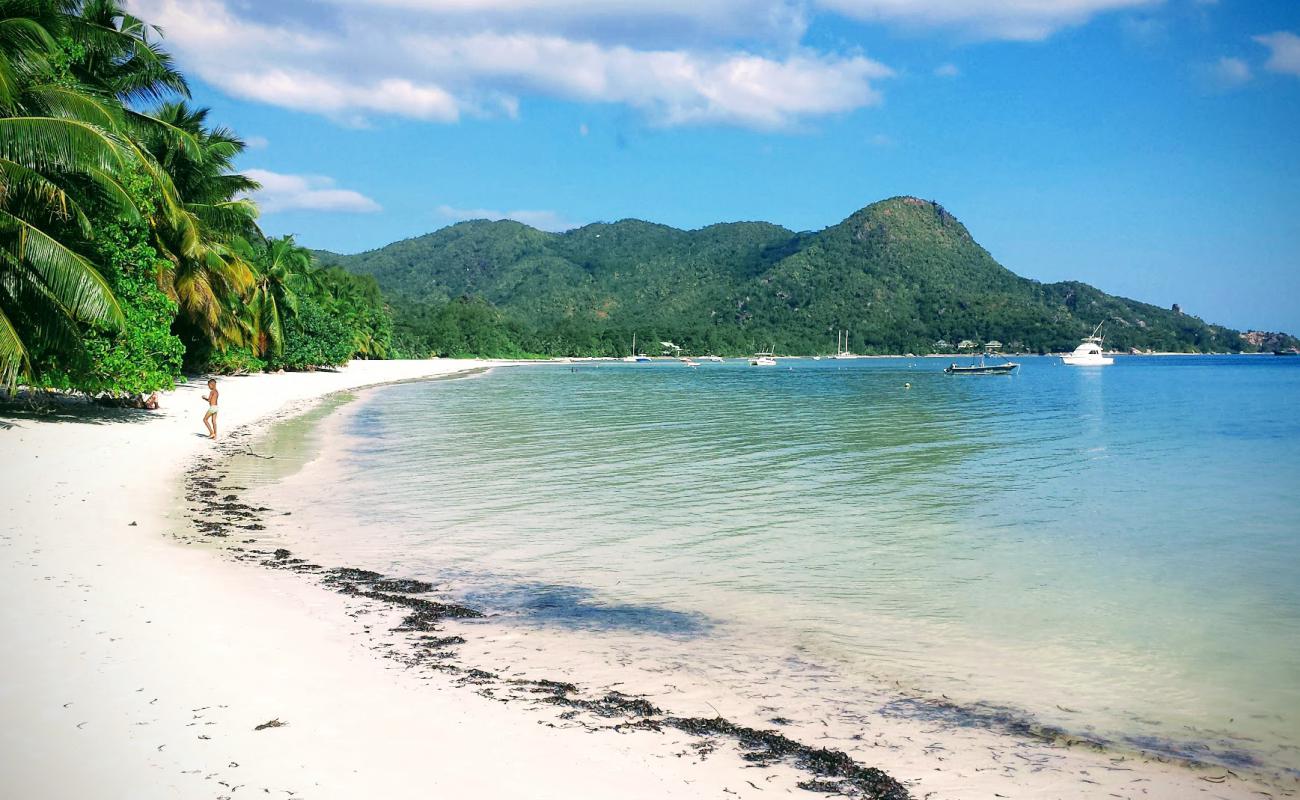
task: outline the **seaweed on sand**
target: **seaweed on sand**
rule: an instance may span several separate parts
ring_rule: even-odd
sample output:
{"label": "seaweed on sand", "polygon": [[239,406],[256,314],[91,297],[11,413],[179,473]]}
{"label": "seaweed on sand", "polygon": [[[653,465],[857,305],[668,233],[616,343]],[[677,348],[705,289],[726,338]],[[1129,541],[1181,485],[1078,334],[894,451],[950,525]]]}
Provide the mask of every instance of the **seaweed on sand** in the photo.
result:
{"label": "seaweed on sand", "polygon": [[418,594],[430,592],[434,589],[432,584],[424,581],[412,579],[397,578],[379,580],[372,583],[371,587],[374,591],[387,593]]}
{"label": "seaweed on sand", "polygon": [[565,691],[558,691],[543,699],[543,702],[584,710],[599,717],[608,718],[620,717],[627,718],[644,718],[661,715],[662,711],[643,698],[628,696],[614,690],[595,700],[570,697],[572,684],[556,684],[557,688],[564,687]]}
{"label": "seaweed on sand", "polygon": [[476,609],[453,603],[443,603],[422,598],[376,591],[364,590],[353,583],[341,583],[338,589],[340,593],[361,597],[411,609],[411,613],[404,617],[400,625],[392,630],[402,632],[427,632],[439,630],[438,623],[445,619],[468,619],[481,618],[485,615]]}
{"label": "seaweed on sand", "polygon": [[700,737],[710,736],[731,738],[741,746],[744,759],[767,766],[782,761],[790,761],[803,770],[825,780],[804,781],[798,785],[807,790],[865,797],[874,800],[907,800],[910,796],[905,787],[882,770],[861,765],[844,752],[806,745],[773,731],[764,731],[733,723],[723,718],[669,718],[662,720],[662,724]]}

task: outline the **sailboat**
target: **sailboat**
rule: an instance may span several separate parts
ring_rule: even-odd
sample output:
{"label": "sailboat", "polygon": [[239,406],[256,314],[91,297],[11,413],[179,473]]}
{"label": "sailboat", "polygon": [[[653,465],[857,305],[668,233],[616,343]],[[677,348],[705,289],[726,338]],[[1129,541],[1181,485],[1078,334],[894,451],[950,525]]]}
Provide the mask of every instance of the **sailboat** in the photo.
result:
{"label": "sailboat", "polygon": [[1102,366],[1114,364],[1114,358],[1105,356],[1102,349],[1103,337],[1097,336],[1103,323],[1098,323],[1091,336],[1085,337],[1080,345],[1070,354],[1061,357],[1064,364],[1076,366]]}
{"label": "sailboat", "polygon": [[837,331],[836,354],[828,357],[832,359],[854,359],[859,357],[855,354],[851,353],[848,348],[849,331],[845,330]]}
{"label": "sailboat", "polygon": [[636,334],[634,333],[632,341],[632,345],[631,354],[622,358],[622,362],[631,363],[649,362],[651,359],[644,354],[637,353],[636,342]]}

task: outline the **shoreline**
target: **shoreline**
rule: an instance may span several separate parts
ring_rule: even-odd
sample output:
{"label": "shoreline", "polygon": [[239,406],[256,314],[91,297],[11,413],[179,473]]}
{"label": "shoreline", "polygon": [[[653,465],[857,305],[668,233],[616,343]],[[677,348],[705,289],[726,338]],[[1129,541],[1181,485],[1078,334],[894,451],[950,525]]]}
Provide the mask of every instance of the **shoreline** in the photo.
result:
{"label": "shoreline", "polygon": [[[759,729],[787,736],[787,748],[802,740],[833,751],[853,748],[863,729],[837,731],[837,716],[849,716],[861,709],[827,706],[819,728],[807,724],[810,708],[763,707],[740,710],[746,702],[711,684],[702,692],[681,689],[694,677],[675,670],[671,692],[655,688],[654,675],[672,667],[651,661],[647,650],[637,653],[637,670],[614,670],[590,657],[575,664],[569,654],[590,642],[546,634],[537,629],[510,627],[492,630],[492,619],[445,620],[452,628],[421,636],[399,621],[403,612],[428,600],[479,613],[435,574],[379,576],[382,566],[310,548],[304,559],[291,531],[276,525],[279,515],[272,512],[264,540],[251,540],[252,550],[235,556],[270,568],[308,572],[307,577],[355,597],[362,596],[399,612],[392,622],[393,636],[372,638],[370,646],[380,655],[448,675],[476,693],[522,707],[520,713],[540,712],[540,724],[553,725],[557,721],[545,713],[545,705],[582,709],[584,714],[576,720],[571,711],[565,721],[592,729],[654,731],[680,724],[690,714],[713,714],[707,719],[753,736]],[[878,768],[908,783],[918,796],[961,797],[964,791],[1030,790],[1030,795],[1071,776],[1096,785],[1096,796],[1108,796],[1122,785],[1086,778],[1089,769],[1147,773],[1145,780],[1169,781],[1146,796],[1185,797],[1220,779],[1229,781],[1209,796],[1243,796],[1251,780],[1234,786],[1224,765],[1196,760],[1194,742],[1168,741],[1166,753],[1140,750],[1123,741],[1100,739],[1046,723],[1021,710],[986,704],[964,705],[899,690],[884,695],[880,712],[869,721],[880,748],[882,736],[909,741],[927,736],[942,756],[918,762],[895,743],[882,762],[879,750],[849,752],[843,757],[859,759],[859,768]],[[333,467],[339,458],[340,420],[359,412],[369,398],[360,397],[339,405],[295,434],[331,441],[337,449],[314,456],[301,470],[309,474],[280,476],[248,493],[252,504],[267,503],[280,508],[280,501],[265,495],[286,494],[289,508],[302,484],[330,484],[342,478]],[[982,770],[997,769],[998,757],[1040,759],[1034,771],[1052,774],[1050,781],[1028,775],[1003,776],[993,783],[971,778]],[[364,586],[366,580],[418,587],[412,597],[378,597]],[[343,573],[363,578],[361,584],[339,589],[331,571],[312,562],[329,563],[343,559]],[[800,780],[780,775],[790,785],[810,781],[833,785],[835,775],[806,775]],[[1001,752],[988,763],[967,757],[995,748]],[[938,768],[954,772],[940,780],[924,774]],[[523,653],[513,646],[521,635],[530,643]],[[301,530],[303,521],[295,515],[285,523]],[[286,480],[299,482],[286,490],[272,489]],[[1089,796],[1082,784],[1074,796]],[[256,473],[259,461],[245,464]],[[703,719],[693,718],[697,734]],[[562,693],[548,693],[556,687],[565,687]],[[232,480],[242,481],[236,467]],[[722,739],[746,741],[735,735]],[[471,651],[465,658],[456,650]]]}
{"label": "shoreline", "polygon": [[[683,783],[678,765],[628,748],[617,739],[557,738],[540,726],[471,695],[439,690],[422,677],[371,656],[337,620],[346,598],[305,585],[296,575],[238,568],[204,548],[181,545],[173,537],[188,526],[188,512],[176,497],[182,471],[210,446],[201,436],[199,387],[188,384],[164,397],[161,412],[105,413],[90,407],[52,419],[5,413],[3,429],[4,526],[0,529],[0,614],[8,652],[0,667],[0,705],[7,723],[0,737],[0,766],[8,792],[35,800],[80,796],[106,798],[225,797],[242,794],[319,797],[409,796],[414,788],[448,796],[603,797],[715,797],[736,776],[723,769],[692,772],[693,784]],[[357,362],[341,371],[222,379],[222,437],[298,402],[362,386],[429,377],[491,364],[487,362]]]}
{"label": "shoreline", "polygon": [[[17,420],[0,434],[21,446],[6,446],[5,484],[14,487],[7,515],[15,524],[0,531],[5,627],[16,655],[0,668],[0,708],[24,724],[7,726],[0,765],[26,797],[63,797],[79,791],[95,796],[205,796],[246,787],[311,796],[361,796],[390,790],[401,797],[417,786],[494,796],[720,796],[721,792],[759,796],[751,760],[722,748],[704,759],[680,726],[649,733],[635,696],[581,698],[580,710],[618,717],[629,735],[579,736],[482,698],[485,679],[469,669],[454,679],[444,669],[422,676],[398,659],[379,659],[357,639],[365,635],[382,651],[391,645],[379,632],[356,631],[357,597],[382,606],[363,613],[368,622],[436,610],[353,572],[347,592],[325,591],[284,569],[244,570],[202,547],[178,546],[190,514],[173,497],[188,456],[204,452],[205,441],[167,452],[168,435],[197,427],[197,413],[173,411],[188,393],[198,411],[196,385],[164,397],[167,426],[101,420],[82,437],[67,424]],[[331,394],[491,366],[482,362],[363,362],[411,365],[400,369],[348,368],[348,376],[319,382],[302,375],[258,377],[253,383],[273,393],[252,413],[225,420],[223,437],[233,443],[292,411],[294,402],[315,405]],[[1176,776],[1163,796],[1245,796],[1251,783],[1152,764],[1155,778]],[[939,762],[905,764],[894,776],[908,783],[924,770],[954,770],[966,754],[946,752]],[[538,675],[521,692],[580,701]],[[933,783],[941,796],[970,796],[976,785]],[[1054,747],[1071,759],[1104,768],[1104,758]],[[522,765],[507,776],[490,764],[501,758]],[[1004,778],[998,786],[1044,797],[1015,782]],[[1057,774],[1038,788],[1060,787],[1069,774]],[[766,743],[789,750],[797,735]],[[291,554],[269,554],[273,562],[291,562]],[[472,692],[451,685],[468,677]],[[778,773],[781,780],[795,782],[793,770]],[[885,751],[884,761],[908,761]],[[543,700],[559,708],[568,700]]]}

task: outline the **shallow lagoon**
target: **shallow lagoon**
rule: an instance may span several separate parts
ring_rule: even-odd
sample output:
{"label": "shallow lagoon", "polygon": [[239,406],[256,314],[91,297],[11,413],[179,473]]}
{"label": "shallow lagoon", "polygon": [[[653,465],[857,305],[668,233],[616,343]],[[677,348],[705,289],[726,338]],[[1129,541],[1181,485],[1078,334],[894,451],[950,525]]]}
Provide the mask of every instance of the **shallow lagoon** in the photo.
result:
{"label": "shallow lagoon", "polygon": [[1269,357],[1128,357],[1105,369],[1067,368],[1054,359],[1028,357],[1014,376],[946,376],[942,359],[791,360],[761,370],[738,362],[688,369],[676,363],[560,365],[498,370],[475,379],[383,387],[315,428],[323,458],[279,487],[299,526],[293,542],[353,563],[442,582],[475,603],[503,614],[498,623],[573,637],[587,655],[616,640],[673,662],[692,657],[758,676],[779,662],[803,698],[825,687],[892,686],[906,696],[894,704],[865,693],[877,711],[901,715],[944,714],[907,697],[950,698],[970,710],[962,720],[996,726],[1006,707],[1049,724],[1134,746],[1239,766],[1256,759],[1268,770],[1300,768],[1300,363]]}

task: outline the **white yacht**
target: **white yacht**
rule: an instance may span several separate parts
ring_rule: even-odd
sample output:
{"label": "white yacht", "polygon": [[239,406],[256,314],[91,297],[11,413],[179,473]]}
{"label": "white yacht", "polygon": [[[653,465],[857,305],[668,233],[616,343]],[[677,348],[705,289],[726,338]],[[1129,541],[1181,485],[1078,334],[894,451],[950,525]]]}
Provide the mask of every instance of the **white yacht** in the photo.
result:
{"label": "white yacht", "polygon": [[1062,362],[1067,365],[1080,366],[1106,366],[1114,363],[1114,358],[1105,355],[1102,348],[1103,337],[1098,336],[1102,323],[1098,323],[1091,336],[1084,338],[1082,342],[1071,354],[1061,356]]}
{"label": "white yacht", "polygon": [[775,366],[776,362],[773,352],[758,352],[750,359],[749,364],[752,366]]}
{"label": "white yacht", "polygon": [[705,356],[700,356],[698,360],[702,362],[706,362],[722,363],[724,359],[715,355],[703,355]]}

